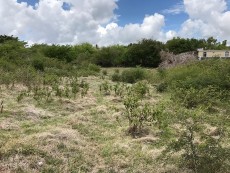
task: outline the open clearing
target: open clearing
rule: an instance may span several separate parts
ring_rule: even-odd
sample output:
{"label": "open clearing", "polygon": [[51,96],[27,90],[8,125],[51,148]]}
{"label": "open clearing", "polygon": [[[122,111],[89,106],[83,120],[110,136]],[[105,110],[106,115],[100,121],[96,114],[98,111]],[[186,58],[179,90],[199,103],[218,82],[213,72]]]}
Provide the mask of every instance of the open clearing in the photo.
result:
{"label": "open clearing", "polygon": [[[124,106],[120,97],[112,95],[102,95],[99,90],[99,85],[103,80],[99,77],[88,77],[83,79],[90,84],[88,93],[83,98],[79,95],[74,99],[54,97],[51,102],[42,101],[38,102],[30,97],[25,97],[19,102],[17,102],[18,93],[24,89],[22,86],[16,85],[13,89],[8,89],[3,86],[1,88],[0,96],[4,106],[3,111],[0,115],[0,172],[96,172],[160,172],[167,169],[163,166],[155,163],[155,159],[160,153],[162,148],[151,145],[158,141],[158,137],[157,132],[151,131],[142,137],[136,139],[127,134],[128,122],[123,116]],[[152,89],[149,98],[154,104],[161,96]]]}
{"label": "open clearing", "polygon": [[[191,171],[177,167],[173,162],[165,164],[157,159],[165,148],[165,143],[175,136],[169,136],[170,132],[165,134],[156,126],[146,126],[145,132],[140,136],[133,137],[128,133],[129,123],[127,119],[124,115],[125,109],[122,98],[115,95],[112,90],[108,93],[104,93],[100,91],[100,85],[106,81],[112,86],[116,84],[110,80],[110,74],[105,76],[96,76],[82,77],[77,80],[89,83],[89,89],[86,94],[82,95],[78,92],[75,98],[61,97],[55,96],[53,92],[50,99],[35,99],[30,95],[24,95],[22,99],[18,96],[27,88],[21,85],[16,85],[12,87],[1,86],[0,93],[0,98],[3,102],[3,110],[0,116],[0,172],[5,173],[18,172],[50,172],[70,173],[90,172],[94,173],[99,172],[111,173],[134,172],[136,173],[191,172]],[[170,97],[168,93],[158,93],[153,85],[148,84],[150,89],[144,100],[153,105],[161,101],[165,102],[170,101]],[[213,133],[212,136],[218,136],[216,127],[207,124],[208,133]],[[172,126],[175,132],[182,129],[181,124],[174,123]],[[229,139],[225,138],[225,146],[229,148]],[[218,117],[222,119],[223,117],[212,114],[213,120]],[[229,128],[229,115],[225,122]],[[182,153],[175,153],[175,158]],[[220,114],[225,114],[230,112],[223,112]],[[174,105],[171,102],[171,109]]]}

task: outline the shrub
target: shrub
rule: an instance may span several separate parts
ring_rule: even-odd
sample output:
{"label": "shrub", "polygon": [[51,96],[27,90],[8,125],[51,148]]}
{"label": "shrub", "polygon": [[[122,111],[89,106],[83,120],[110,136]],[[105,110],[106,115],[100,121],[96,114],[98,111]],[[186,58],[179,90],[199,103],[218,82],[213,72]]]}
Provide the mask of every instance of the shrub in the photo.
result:
{"label": "shrub", "polygon": [[33,60],[32,64],[35,69],[40,71],[44,71],[44,61],[43,63],[42,59],[39,59],[37,58]]}
{"label": "shrub", "polygon": [[168,86],[167,83],[163,82],[161,83],[156,86],[156,90],[159,92],[165,92],[166,91]]}
{"label": "shrub", "polygon": [[91,64],[88,64],[88,67],[87,67],[89,71],[98,72],[100,72],[101,69],[100,66],[93,64],[89,63]]}
{"label": "shrub", "polygon": [[100,92],[104,94],[105,95],[109,95],[111,91],[112,87],[108,82],[109,81],[104,81],[106,82],[101,83],[99,87],[100,88]]}
{"label": "shrub", "polygon": [[177,85],[176,86],[176,87],[181,88],[188,88],[192,87],[197,89],[201,89],[207,87],[211,85],[215,87],[217,87],[221,89],[229,89],[230,87],[229,72],[230,74],[230,61],[226,60],[204,60],[206,61],[197,62],[187,65],[181,66],[168,70],[165,77],[164,82],[168,83],[169,87]]}
{"label": "shrub", "polygon": [[135,92],[138,97],[142,98],[147,94],[149,94],[149,87],[147,82],[143,81],[140,81],[138,82],[134,85],[132,86],[132,90]]}
{"label": "shrub", "polygon": [[222,94],[217,88],[210,86],[209,87],[201,89],[196,89],[192,87],[187,89],[181,88],[175,88],[173,91],[171,99],[175,102],[176,102],[186,107],[187,108],[191,108],[202,107],[207,109],[215,105],[221,100]]}
{"label": "shrub", "polygon": [[102,69],[102,74],[106,76],[108,73],[106,72],[108,71],[104,69],[103,71]]}
{"label": "shrub", "polygon": [[[186,168],[191,170],[196,173],[200,173],[209,172],[209,173],[224,172],[228,169],[228,164],[227,166],[229,156],[229,152],[227,148],[223,148],[221,145],[222,135],[223,137],[223,131],[221,131],[218,138],[216,138],[204,132],[204,127],[201,121],[192,116],[188,119],[184,119],[180,120],[182,127],[179,136],[178,140],[173,140],[168,144],[167,148],[163,153],[163,157],[172,159],[173,153],[177,152],[183,153],[179,157],[179,167]],[[198,115],[193,115],[196,116]]]}
{"label": "shrub", "polygon": [[116,97],[117,96],[123,97],[123,94],[125,90],[125,85],[124,84],[116,83],[113,87],[113,89]]}
{"label": "shrub", "polygon": [[121,75],[121,80],[124,82],[130,83],[134,83],[138,81],[146,79],[146,72],[143,68],[137,67],[138,68],[127,69],[129,70],[124,70]]}
{"label": "shrub", "polygon": [[111,79],[112,81],[117,82],[121,81],[121,78],[120,74],[116,73],[114,73],[113,75],[112,73]]}

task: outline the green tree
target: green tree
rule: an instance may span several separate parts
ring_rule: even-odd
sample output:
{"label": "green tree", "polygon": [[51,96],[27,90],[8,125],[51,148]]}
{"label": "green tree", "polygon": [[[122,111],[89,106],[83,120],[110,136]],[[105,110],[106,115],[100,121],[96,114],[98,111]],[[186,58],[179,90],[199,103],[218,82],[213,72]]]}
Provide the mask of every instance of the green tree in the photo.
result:
{"label": "green tree", "polygon": [[195,38],[188,39],[177,37],[167,41],[166,43],[166,47],[168,50],[169,51],[174,53],[175,54],[179,54],[185,52],[193,51],[197,51],[198,48],[202,48],[205,47],[206,43],[207,42],[203,39],[197,40],[199,39],[193,39]]}
{"label": "green tree", "polygon": [[43,50],[44,55],[50,58],[55,58],[63,61],[70,62],[73,60],[73,55],[72,57],[70,53],[71,47],[72,46],[66,45],[54,45],[54,44],[50,46],[46,46],[44,50]]}
{"label": "green tree", "polygon": [[121,66],[123,63],[123,58],[125,50],[126,50],[124,46],[114,45],[115,46],[104,47],[100,49],[97,53],[95,57],[95,63],[98,65],[105,67],[117,66]]}
{"label": "green tree", "polygon": [[135,66],[139,65],[145,67],[158,67],[159,64],[161,60],[160,59],[160,52],[164,47],[163,43],[149,39],[144,39],[135,44],[130,44],[124,58],[124,62],[126,66]]}

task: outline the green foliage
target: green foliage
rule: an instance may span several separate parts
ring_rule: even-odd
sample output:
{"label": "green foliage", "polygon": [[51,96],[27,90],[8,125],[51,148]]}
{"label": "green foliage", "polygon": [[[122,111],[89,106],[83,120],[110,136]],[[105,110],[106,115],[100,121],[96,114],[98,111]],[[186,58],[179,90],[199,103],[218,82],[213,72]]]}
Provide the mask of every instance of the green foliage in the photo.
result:
{"label": "green foliage", "polygon": [[175,54],[183,53],[184,52],[195,51],[199,48],[204,48],[204,46],[205,40],[201,39],[202,40],[192,39],[194,38],[190,39],[186,39],[178,37],[174,38],[172,40],[168,40],[166,44],[166,47],[169,51],[174,53]]}
{"label": "green foliage", "polygon": [[142,125],[144,120],[142,119],[140,114],[138,114],[137,107],[139,107],[140,103],[139,102],[139,98],[136,96],[132,94],[133,95],[129,94],[124,100],[124,103],[126,110],[125,116],[128,118],[130,129],[129,131],[134,135],[140,131],[142,127]]}
{"label": "green foliage", "polygon": [[100,67],[94,64],[90,64],[92,63],[88,64],[83,64],[80,66],[76,66],[75,69],[77,73],[77,76],[82,76],[86,77],[90,75],[98,75],[98,74],[100,71],[101,70]]}
{"label": "green foliage", "polygon": [[147,82],[145,81],[141,81],[137,82],[137,83],[133,85],[131,90],[136,93],[137,96],[141,98],[144,98],[148,93],[149,95],[149,91],[150,89]]}
{"label": "green foliage", "polygon": [[96,53],[95,58],[95,63],[103,67],[121,66],[123,63],[123,57],[126,50],[127,49],[123,46],[116,45],[114,46],[104,47],[102,48]]}
{"label": "green foliage", "polygon": [[83,80],[81,80],[81,84],[80,82],[79,86],[81,89],[81,96],[82,98],[85,97],[89,89],[89,83],[88,83]]}
{"label": "green foliage", "polygon": [[72,92],[74,96],[74,98],[76,98],[76,94],[80,91],[79,83],[78,85],[77,79],[73,78],[71,81],[70,85],[72,89]]}
{"label": "green foliage", "polygon": [[193,51],[197,51],[198,48],[211,49],[211,50],[228,49],[228,48],[226,45],[226,41],[224,41],[221,43],[216,41],[218,40],[212,37],[209,37],[207,40],[203,39],[193,39],[195,38],[188,39],[177,37],[167,41],[166,46],[167,50],[174,53],[175,54],[177,54],[185,52]]}
{"label": "green foliage", "polygon": [[156,90],[159,92],[163,92],[167,91],[167,86],[168,88],[167,83],[163,82],[161,83],[156,86]]}
{"label": "green foliage", "polygon": [[103,69],[105,70],[102,70],[102,74],[106,76],[108,74],[107,70]]}
{"label": "green foliage", "polygon": [[146,76],[146,71],[143,69],[139,67],[134,68],[125,70],[121,73],[121,81],[129,83],[134,83],[138,81],[146,79],[147,75]]}
{"label": "green foliage", "polygon": [[0,35],[0,42],[1,44],[6,42],[9,41],[14,41],[18,42],[19,41],[17,37],[4,35]]}
{"label": "green foliage", "polygon": [[87,65],[87,69],[90,71],[95,72],[100,72],[101,69],[99,68],[101,67],[94,64],[91,64],[91,63]]}
{"label": "green foliage", "polygon": [[101,83],[99,87],[101,93],[103,93],[105,95],[110,95],[111,89],[112,91],[112,86],[110,85],[108,81],[104,81],[106,82]]}
{"label": "green foliage", "polygon": [[230,88],[229,71],[230,73],[230,61],[226,60],[206,60],[208,61],[203,61],[197,62],[187,65],[181,66],[171,69],[168,70],[166,75],[163,81],[168,84],[169,88],[177,87],[178,88],[188,88],[192,87],[197,89],[201,89],[207,87],[211,85],[218,88],[222,89],[222,90]]}
{"label": "green foliage", "polygon": [[71,47],[69,54],[72,58],[73,56],[73,61],[71,63],[77,66],[85,66],[85,65],[90,63],[94,64],[96,62],[94,62],[95,60],[94,59],[96,54],[98,50],[92,45],[88,43],[82,43],[84,44],[75,45]]}
{"label": "green foliage", "polygon": [[189,89],[179,88],[175,89],[173,93],[172,94],[172,99],[173,101],[178,103],[181,104],[187,108],[191,108],[202,107],[205,109],[208,109],[214,106],[215,106],[221,101],[222,95],[218,88],[215,88],[211,86],[208,86],[208,87],[200,89],[199,90],[194,88],[187,88]]}
{"label": "green foliage", "polygon": [[44,71],[44,61],[41,59],[37,58],[33,60],[32,64],[35,69],[40,71]]}
{"label": "green foliage", "polygon": [[166,118],[162,115],[164,114],[163,107],[159,105],[155,105],[153,106],[148,103],[142,103],[141,100],[142,99],[138,94],[131,90],[125,97],[123,102],[126,110],[124,114],[127,119],[128,119],[129,123],[129,127],[128,132],[134,137],[140,136],[144,134],[147,130],[146,126],[149,126],[153,124],[158,124],[160,128],[161,127],[165,127],[165,126],[162,120]]}
{"label": "green foliage", "polygon": [[27,91],[21,91],[17,97],[17,102],[19,102],[27,95],[26,92]]}
{"label": "green foliage", "polygon": [[123,97],[124,91],[125,93],[125,85],[124,84],[116,83],[113,87],[113,89],[116,97],[117,96]]}
{"label": "green foliage", "polygon": [[161,61],[160,52],[162,48],[163,50],[163,43],[149,39],[144,39],[135,44],[133,44],[129,45],[128,49],[125,55],[125,59],[124,62],[126,66],[129,66],[134,67],[138,65],[140,66],[147,67],[158,67],[158,66]]}
{"label": "green foliage", "polygon": [[229,151],[221,145],[223,134],[221,130],[217,137],[213,136],[205,131],[205,127],[200,119],[198,119],[197,115],[190,115],[190,118],[186,119],[185,117],[180,120],[182,127],[179,136],[177,140],[173,140],[168,144],[167,148],[163,153],[163,157],[168,158],[172,158],[173,154],[178,152],[183,153],[179,157],[179,161],[178,163],[180,167],[189,169],[196,173],[211,172],[209,173],[224,172],[228,169],[227,163],[229,156]]}
{"label": "green foliage", "polygon": [[63,46],[58,45],[54,45],[50,46],[47,45],[43,50],[44,55],[50,58],[54,58],[68,62],[70,62],[74,59],[73,58],[69,52],[70,52],[71,47],[67,45],[68,46],[61,45]]}
{"label": "green foliage", "polygon": [[116,69],[112,75],[111,78],[112,81],[116,82],[121,81],[121,78],[120,73],[118,69]]}

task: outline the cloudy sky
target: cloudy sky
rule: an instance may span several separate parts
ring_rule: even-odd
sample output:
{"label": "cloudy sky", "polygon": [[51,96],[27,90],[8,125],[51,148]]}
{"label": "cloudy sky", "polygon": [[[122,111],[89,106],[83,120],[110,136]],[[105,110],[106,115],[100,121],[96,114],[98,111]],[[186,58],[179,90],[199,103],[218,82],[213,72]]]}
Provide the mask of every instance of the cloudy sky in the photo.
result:
{"label": "cloudy sky", "polygon": [[184,37],[206,38],[210,36],[214,36],[220,40],[230,40],[230,0],[0,0],[0,35],[13,35],[18,37],[22,40],[28,41],[30,44],[35,43],[75,44],[86,42],[101,45],[126,44],[137,41],[143,38],[149,38],[161,41],[166,41],[176,36]]}

